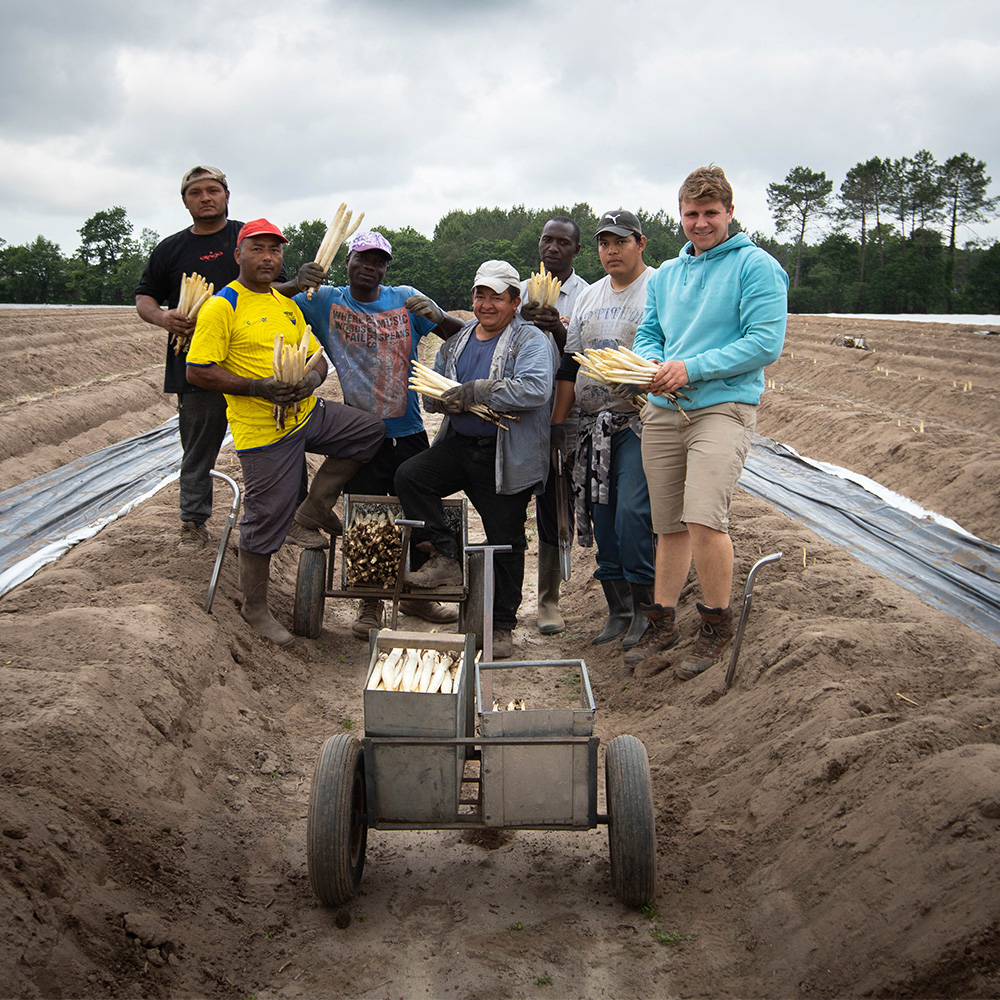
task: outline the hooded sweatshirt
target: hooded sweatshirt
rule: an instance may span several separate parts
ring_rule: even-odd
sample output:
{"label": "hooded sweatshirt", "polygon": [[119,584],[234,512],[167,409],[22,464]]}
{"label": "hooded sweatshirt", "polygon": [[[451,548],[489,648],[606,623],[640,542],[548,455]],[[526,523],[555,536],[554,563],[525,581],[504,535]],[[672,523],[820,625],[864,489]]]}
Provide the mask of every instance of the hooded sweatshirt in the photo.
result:
{"label": "hooded sweatshirt", "polygon": [[[696,257],[691,242],[685,245],[678,257],[664,262],[649,279],[644,316],[635,335],[633,350],[650,361],[684,360],[693,392],[684,390],[691,400],[677,399],[683,409],[695,410],[725,402],[759,403],[764,387],[763,367],[779,359],[786,328],[788,275],[772,256],[758,247],[742,232]],[[673,406],[666,398],[650,394],[648,399],[658,406]]]}

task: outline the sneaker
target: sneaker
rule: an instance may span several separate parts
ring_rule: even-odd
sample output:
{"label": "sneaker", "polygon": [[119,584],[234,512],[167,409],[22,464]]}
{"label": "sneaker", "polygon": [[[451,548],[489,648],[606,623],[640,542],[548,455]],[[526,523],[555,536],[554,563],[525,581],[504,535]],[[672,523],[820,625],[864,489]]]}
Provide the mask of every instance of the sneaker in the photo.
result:
{"label": "sneaker", "polygon": [[639,608],[643,615],[648,619],[650,626],[643,634],[639,642],[625,652],[624,662],[627,668],[634,669],[636,664],[647,657],[671,648],[679,641],[680,633],[675,623],[675,608],[663,606],[657,603],[647,604],[640,603]]}
{"label": "sneaker", "polygon": [[202,550],[210,540],[210,535],[204,524],[199,525],[192,522],[182,521],[181,535],[177,547],[179,551],[193,552]]}
{"label": "sneaker", "polygon": [[720,609],[710,609],[697,602],[696,607],[702,619],[702,625],[693,648],[681,661],[675,669],[675,676],[682,681],[690,680],[711,667],[720,657],[723,650],[734,634],[731,607]]}
{"label": "sneaker", "polygon": [[457,622],[458,618],[457,608],[434,601],[427,601],[404,599],[399,601],[399,610],[402,614],[413,617],[417,617],[432,623],[445,624]]}
{"label": "sneaker", "polygon": [[383,602],[378,599],[362,599],[360,605],[358,616],[351,629],[354,636],[367,640],[369,636],[369,632],[371,628],[379,629],[383,627]]}
{"label": "sneaker", "polygon": [[404,577],[404,582],[412,588],[424,589],[442,586],[461,586],[464,582],[462,566],[458,560],[446,556],[439,552],[435,551],[419,570],[408,572]]}
{"label": "sneaker", "polygon": [[494,660],[507,659],[513,655],[513,649],[512,630],[496,628],[492,633],[492,655]]}

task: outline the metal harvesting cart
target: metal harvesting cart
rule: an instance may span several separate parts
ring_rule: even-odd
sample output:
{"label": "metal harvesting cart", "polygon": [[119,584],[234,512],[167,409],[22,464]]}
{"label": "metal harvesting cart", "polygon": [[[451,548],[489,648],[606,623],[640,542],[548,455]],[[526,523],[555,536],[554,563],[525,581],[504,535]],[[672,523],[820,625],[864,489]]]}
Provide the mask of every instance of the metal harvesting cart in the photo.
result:
{"label": "metal harvesting cart", "polygon": [[[645,748],[635,736],[616,736],[607,746],[604,765],[606,812],[598,812],[598,737],[593,735],[595,706],[585,663],[581,660],[502,662],[475,662],[475,636],[383,630],[373,635],[364,699],[365,735],[361,740],[351,735],[334,735],[324,742],[312,780],[307,826],[307,858],[311,887],[325,905],[345,904],[357,893],[363,872],[368,829],[474,829],[507,828],[555,830],[588,829],[607,824],[613,890],[625,905],[640,906],[653,898],[656,862],[655,825],[649,764]],[[462,652],[453,692],[446,694],[368,689],[378,654],[397,646]],[[531,690],[525,710],[506,709],[494,694]]]}

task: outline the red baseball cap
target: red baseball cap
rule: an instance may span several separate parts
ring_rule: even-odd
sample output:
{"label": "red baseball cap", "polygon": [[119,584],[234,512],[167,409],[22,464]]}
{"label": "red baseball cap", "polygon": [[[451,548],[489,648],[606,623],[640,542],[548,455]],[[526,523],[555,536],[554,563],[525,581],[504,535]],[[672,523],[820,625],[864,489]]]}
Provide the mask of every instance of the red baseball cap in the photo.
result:
{"label": "red baseball cap", "polygon": [[284,237],[280,229],[272,223],[265,219],[258,219],[247,223],[241,228],[237,238],[237,247],[247,237],[263,234],[268,234],[276,236],[284,243],[289,243],[288,239]]}

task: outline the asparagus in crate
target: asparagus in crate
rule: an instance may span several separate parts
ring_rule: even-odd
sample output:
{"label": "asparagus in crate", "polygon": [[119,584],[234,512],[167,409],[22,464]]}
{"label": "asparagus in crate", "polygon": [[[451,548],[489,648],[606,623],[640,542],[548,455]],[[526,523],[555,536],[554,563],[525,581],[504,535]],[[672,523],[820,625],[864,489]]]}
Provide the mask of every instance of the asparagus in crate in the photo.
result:
{"label": "asparagus in crate", "polygon": [[417,649],[402,647],[395,647],[390,650],[381,652],[376,660],[367,686],[369,690],[429,693],[453,693],[462,654],[430,649]]}
{"label": "asparagus in crate", "polygon": [[[195,272],[190,275],[184,273],[181,280],[180,293],[177,310],[181,315],[194,320],[200,308],[214,292],[214,284],[207,283],[203,277]],[[190,334],[171,334],[175,356],[185,351],[189,346],[191,338]]]}
{"label": "asparagus in crate", "polygon": [[[342,202],[323,239],[315,261],[326,273],[329,269],[341,244],[345,241],[358,229],[365,213],[361,212],[356,221],[351,226],[352,212],[348,210],[346,204]],[[307,299],[311,300],[315,288],[308,288],[307,293]]]}

